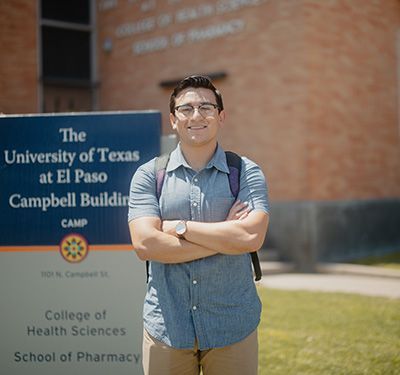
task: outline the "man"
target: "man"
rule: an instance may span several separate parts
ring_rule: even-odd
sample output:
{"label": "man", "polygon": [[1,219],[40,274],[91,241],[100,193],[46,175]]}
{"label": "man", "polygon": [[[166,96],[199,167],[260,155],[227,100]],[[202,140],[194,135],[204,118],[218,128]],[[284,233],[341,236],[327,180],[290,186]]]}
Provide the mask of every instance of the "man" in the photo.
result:
{"label": "man", "polygon": [[156,171],[154,159],[139,168],[132,179],[129,208],[129,224],[133,245],[139,258],[150,262],[148,284],[144,308],[143,368],[146,375],[172,375],[198,374],[201,368],[204,375],[253,375],[257,374],[258,358],[257,328],[260,319],[261,305],[253,280],[250,253],[259,249],[263,243],[269,220],[267,190],[265,180],[259,166],[243,156],[238,199],[235,203],[230,189],[228,176],[229,172],[225,154],[217,141],[218,133],[225,121],[225,113],[221,95],[208,78],[201,76],[191,76],[180,82],[172,93],[170,101],[170,124],[179,136],[180,142],[170,156],[160,198],[156,192]]}

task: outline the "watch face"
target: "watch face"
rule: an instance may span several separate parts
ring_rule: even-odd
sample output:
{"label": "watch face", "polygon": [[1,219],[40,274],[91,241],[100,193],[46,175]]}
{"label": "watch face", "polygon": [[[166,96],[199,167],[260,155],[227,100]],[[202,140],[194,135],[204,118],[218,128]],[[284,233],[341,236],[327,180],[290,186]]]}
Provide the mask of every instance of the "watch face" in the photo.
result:
{"label": "watch face", "polygon": [[176,233],[179,235],[183,235],[186,231],[186,223],[182,221],[180,221],[176,226]]}

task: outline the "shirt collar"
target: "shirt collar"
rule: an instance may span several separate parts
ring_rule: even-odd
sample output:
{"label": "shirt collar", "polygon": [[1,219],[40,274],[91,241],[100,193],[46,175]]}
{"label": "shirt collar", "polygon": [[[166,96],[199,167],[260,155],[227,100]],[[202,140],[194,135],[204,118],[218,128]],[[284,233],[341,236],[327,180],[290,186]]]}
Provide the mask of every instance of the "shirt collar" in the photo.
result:
{"label": "shirt collar", "polygon": [[[229,169],[227,163],[225,153],[221,146],[218,144],[215,152],[211,160],[207,164],[206,168],[210,168],[214,167],[219,170],[225,173],[229,173]],[[180,142],[175,149],[171,152],[169,162],[165,171],[169,172],[174,170],[181,166],[183,166],[187,168],[191,168],[185,159],[183,154],[181,150]]]}
{"label": "shirt collar", "polygon": [[181,166],[183,166],[187,168],[190,168],[190,166],[185,159],[183,154],[181,150],[180,143],[178,143],[177,147],[171,152],[168,164],[166,170],[168,172],[172,171],[176,169]]}

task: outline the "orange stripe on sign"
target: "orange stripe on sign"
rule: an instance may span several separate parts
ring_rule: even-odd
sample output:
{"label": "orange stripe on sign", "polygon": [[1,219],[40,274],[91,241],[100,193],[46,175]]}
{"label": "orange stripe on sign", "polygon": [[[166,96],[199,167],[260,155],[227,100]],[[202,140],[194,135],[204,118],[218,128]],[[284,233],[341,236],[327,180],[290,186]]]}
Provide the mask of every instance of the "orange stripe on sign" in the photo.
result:
{"label": "orange stripe on sign", "polygon": [[0,246],[0,252],[19,252],[40,251],[45,252],[50,251],[58,251],[59,247],[57,246]]}
{"label": "orange stripe on sign", "polygon": [[89,250],[100,251],[111,251],[115,250],[120,251],[132,251],[134,250],[133,245],[125,244],[116,245],[112,244],[106,245],[90,245],[89,243]]}
{"label": "orange stripe on sign", "polygon": [[[0,252],[31,252],[29,251],[36,252],[43,252],[58,251],[60,246],[0,246]],[[103,245],[89,245],[89,251],[133,251],[134,249],[132,245],[126,244],[119,244],[113,245],[115,244]]]}

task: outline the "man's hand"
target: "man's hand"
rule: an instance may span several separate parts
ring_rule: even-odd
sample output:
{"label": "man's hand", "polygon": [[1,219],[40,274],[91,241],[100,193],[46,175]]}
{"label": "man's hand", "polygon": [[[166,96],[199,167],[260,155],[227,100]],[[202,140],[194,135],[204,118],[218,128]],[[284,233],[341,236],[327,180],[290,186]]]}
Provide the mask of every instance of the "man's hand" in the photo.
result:
{"label": "man's hand", "polygon": [[242,202],[238,199],[233,205],[230,210],[226,219],[226,221],[235,220],[242,220],[246,218],[251,210],[248,204],[248,202]]}
{"label": "man's hand", "polygon": [[176,233],[175,228],[179,221],[180,220],[165,220],[163,221],[162,222],[162,231],[165,233],[178,237]]}

